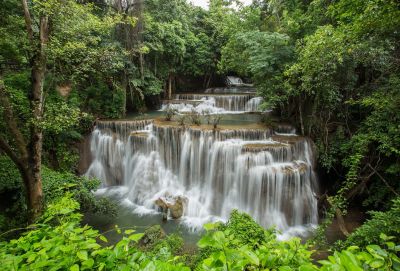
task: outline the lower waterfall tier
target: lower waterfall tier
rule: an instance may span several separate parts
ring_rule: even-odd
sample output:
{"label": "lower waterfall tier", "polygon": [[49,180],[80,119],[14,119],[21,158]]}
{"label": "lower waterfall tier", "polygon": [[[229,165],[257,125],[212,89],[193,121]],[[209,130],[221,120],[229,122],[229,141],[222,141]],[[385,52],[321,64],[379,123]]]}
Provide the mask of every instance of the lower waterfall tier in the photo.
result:
{"label": "lower waterfall tier", "polygon": [[126,123],[99,122],[93,132],[91,141],[92,163],[85,175],[103,180],[103,187],[114,186],[126,186],[128,199],[137,207],[137,211],[143,212],[156,211],[160,205],[155,203],[161,199],[182,199],[183,221],[193,227],[199,227],[208,221],[225,220],[234,208],[248,213],[264,227],[275,226],[281,230],[286,230],[290,227],[317,223],[316,178],[313,169],[313,153],[309,141],[305,138],[294,135],[292,129],[284,126],[277,131],[290,133],[278,133],[271,129],[198,129],[191,127],[168,126],[147,122],[134,121]]}

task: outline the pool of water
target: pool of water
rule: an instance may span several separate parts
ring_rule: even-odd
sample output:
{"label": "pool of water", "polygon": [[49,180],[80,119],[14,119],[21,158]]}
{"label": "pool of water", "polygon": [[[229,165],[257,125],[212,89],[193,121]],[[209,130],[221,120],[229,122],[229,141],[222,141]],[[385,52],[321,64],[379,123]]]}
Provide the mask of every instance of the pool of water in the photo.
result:
{"label": "pool of water", "polygon": [[133,210],[135,210],[133,204],[124,198],[124,187],[117,186],[119,187],[110,187],[106,189],[101,189],[96,192],[97,197],[106,197],[113,201],[117,206],[117,213],[116,217],[111,217],[102,215],[86,213],[84,217],[84,224],[88,224],[92,226],[105,236],[106,236],[110,244],[116,243],[121,239],[121,235],[116,232],[115,228],[116,224],[121,230],[130,229],[135,229],[137,233],[143,233],[148,228],[155,225],[160,225],[163,231],[167,234],[175,233],[181,236],[184,240],[185,246],[194,247],[205,231],[199,230],[192,230],[182,224],[180,220],[169,219],[165,222],[162,218],[162,214],[158,212],[143,214],[139,214]]}
{"label": "pool of water", "polygon": [[[249,124],[261,123],[263,116],[269,115],[267,113],[237,113],[233,114],[223,114],[219,125],[235,125],[239,126]],[[135,120],[156,119],[163,119],[165,116],[165,112],[161,111],[151,111],[142,114],[134,113],[128,115],[122,120]],[[202,116],[201,115],[202,123],[206,123],[206,117]]]}

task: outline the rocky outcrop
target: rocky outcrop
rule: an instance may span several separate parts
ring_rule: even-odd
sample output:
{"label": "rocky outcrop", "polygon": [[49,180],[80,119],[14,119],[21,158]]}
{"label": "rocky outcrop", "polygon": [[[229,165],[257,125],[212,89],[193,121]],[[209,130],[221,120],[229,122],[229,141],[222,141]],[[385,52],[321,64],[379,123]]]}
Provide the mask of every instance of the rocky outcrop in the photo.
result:
{"label": "rocky outcrop", "polygon": [[186,197],[182,196],[171,196],[167,195],[159,198],[155,201],[155,203],[162,211],[163,215],[163,219],[166,220],[168,216],[168,212],[173,219],[178,219],[182,217],[184,213],[184,210],[187,204],[188,199]]}

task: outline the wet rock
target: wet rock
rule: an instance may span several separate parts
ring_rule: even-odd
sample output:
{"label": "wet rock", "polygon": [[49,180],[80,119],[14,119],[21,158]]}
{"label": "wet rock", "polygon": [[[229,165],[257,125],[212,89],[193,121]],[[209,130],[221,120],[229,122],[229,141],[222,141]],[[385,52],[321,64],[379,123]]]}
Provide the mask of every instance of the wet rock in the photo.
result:
{"label": "wet rock", "polygon": [[184,212],[184,209],[187,204],[188,199],[186,197],[182,196],[170,196],[166,195],[168,196],[161,197],[156,200],[155,203],[162,211],[163,215],[163,219],[166,220],[168,215],[168,210],[170,215],[173,219],[178,219],[182,217]]}
{"label": "wet rock", "polygon": [[172,218],[177,219],[183,216],[184,208],[187,204],[187,198],[182,196],[177,196],[174,203],[169,205],[170,213]]}

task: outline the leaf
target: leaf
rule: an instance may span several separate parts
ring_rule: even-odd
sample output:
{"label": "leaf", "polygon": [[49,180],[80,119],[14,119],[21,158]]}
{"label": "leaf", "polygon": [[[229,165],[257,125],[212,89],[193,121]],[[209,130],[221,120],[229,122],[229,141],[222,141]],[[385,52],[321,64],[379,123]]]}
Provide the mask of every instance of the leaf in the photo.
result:
{"label": "leaf", "polygon": [[369,262],[369,264],[371,267],[377,269],[375,268],[379,268],[383,266],[384,265],[384,261],[380,259],[375,259],[377,260],[373,260],[372,262]]}
{"label": "leaf", "polygon": [[108,241],[106,237],[102,235],[100,235],[99,238],[100,240],[107,243]]}
{"label": "leaf", "polygon": [[72,271],[79,271],[80,269],[79,270],[79,265],[75,264],[72,266],[71,266],[69,270]]}
{"label": "leaf", "polygon": [[82,265],[83,266],[88,268],[92,268],[92,267],[94,264],[94,260],[91,258],[89,258],[89,259],[83,262]]}
{"label": "leaf", "polygon": [[255,253],[250,250],[246,247],[242,247],[241,250],[242,254],[249,260],[251,264],[253,264],[257,266],[259,265],[259,259]]}
{"label": "leaf", "polygon": [[387,252],[383,250],[380,246],[376,245],[368,245],[366,248],[368,252],[372,253],[370,254],[378,255],[383,257],[387,257]]}
{"label": "leaf", "polygon": [[209,246],[213,246],[215,243],[215,242],[211,237],[210,235],[206,235],[204,236],[199,240],[197,244],[199,247],[200,248],[204,248]]}
{"label": "leaf", "polygon": [[77,254],[78,258],[83,261],[86,261],[88,258],[88,254],[86,250],[80,250],[82,251],[78,251]]}
{"label": "leaf", "polygon": [[225,242],[226,241],[224,233],[222,231],[218,231],[213,234],[213,238],[218,244],[223,245]]}
{"label": "leaf", "polygon": [[129,230],[126,230],[125,229],[124,234],[129,235],[135,232],[135,230],[131,229],[127,229]]}
{"label": "leaf", "polygon": [[317,268],[312,265],[302,265],[299,267],[299,271],[314,271],[318,270]]}
{"label": "leaf", "polygon": [[131,240],[136,242],[140,240],[144,235],[144,233],[139,233],[131,235],[127,238],[129,238]]}
{"label": "leaf", "polygon": [[203,228],[207,231],[209,231],[214,229],[218,226],[217,225],[216,223],[207,223],[203,225]]}

